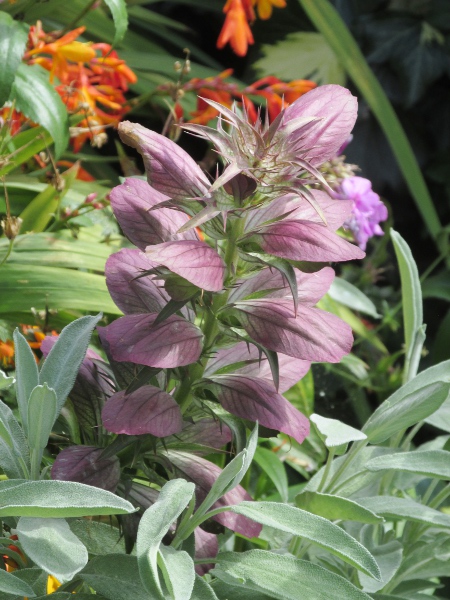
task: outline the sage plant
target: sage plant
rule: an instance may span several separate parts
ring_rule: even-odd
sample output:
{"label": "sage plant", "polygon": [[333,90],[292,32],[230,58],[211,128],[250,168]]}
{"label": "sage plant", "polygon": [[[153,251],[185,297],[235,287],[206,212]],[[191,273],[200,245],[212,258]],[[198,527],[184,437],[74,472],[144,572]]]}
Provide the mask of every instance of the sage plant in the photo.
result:
{"label": "sage plant", "polygon": [[[349,218],[353,202],[335,199],[319,167],[333,157],[349,136],[356,118],[357,102],[348,90],[332,84],[314,89],[286,108],[271,124],[259,118],[254,124],[236,107],[229,109],[208,100],[220,113],[217,129],[196,125],[184,125],[187,130],[211,142],[226,168],[212,182],[191,157],[172,141],[135,123],[123,122],[118,129],[122,140],[142,154],[148,179],[129,178],[111,191],[111,205],[124,233],[137,248],[125,248],[110,257],[105,268],[110,295],[125,315],[100,330],[100,337],[114,361],[149,366],[154,383],[130,394],[119,392],[111,396],[103,408],[103,424],[107,430],[135,435],[149,433],[162,437],[182,431],[182,421],[202,411],[218,414],[222,411],[289,435],[301,443],[309,432],[308,420],[281,395],[304,376],[312,362],[339,362],[351,349],[353,339],[350,327],[334,315],[314,307],[330,286],[335,273],[326,263],[363,258],[364,253],[335,232]],[[157,430],[152,425],[153,416],[160,413],[163,406],[168,416]]]}

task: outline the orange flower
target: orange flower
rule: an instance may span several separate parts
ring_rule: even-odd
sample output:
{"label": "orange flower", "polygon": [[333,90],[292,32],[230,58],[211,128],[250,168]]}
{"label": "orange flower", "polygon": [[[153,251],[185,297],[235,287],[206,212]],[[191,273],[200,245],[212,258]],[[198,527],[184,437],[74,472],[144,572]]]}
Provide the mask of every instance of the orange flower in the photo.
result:
{"label": "orange flower", "polygon": [[30,64],[38,64],[50,72],[51,82],[56,77],[60,82],[56,89],[65,103],[69,113],[80,113],[85,115],[85,119],[71,130],[75,152],[79,151],[85,142],[90,139],[93,146],[101,147],[107,140],[105,128],[117,125],[129,109],[124,93],[128,90],[128,83],[135,83],[137,79],[135,74],[108,44],[102,43],[81,42],[76,40],[86,29],[82,26],[57,39],[56,33],[45,34],[39,21],[30,28],[28,48],[25,58]]}
{"label": "orange flower", "polygon": [[248,45],[254,43],[254,39],[248,23],[254,21],[254,12],[249,0],[227,0],[225,5],[223,11],[227,15],[224,24],[217,41],[217,46],[220,50],[229,42],[235,53],[239,56],[245,56],[248,49]]}
{"label": "orange flower", "polygon": [[286,8],[286,0],[252,0],[253,6],[256,6],[258,11],[258,15],[262,20],[266,20],[270,18],[273,10],[273,6],[280,8]]}
{"label": "orange flower", "polygon": [[14,354],[14,343],[10,340],[6,340],[5,342],[0,340],[0,361],[3,367],[6,368],[10,367],[10,368],[14,366],[14,362],[13,358]]}

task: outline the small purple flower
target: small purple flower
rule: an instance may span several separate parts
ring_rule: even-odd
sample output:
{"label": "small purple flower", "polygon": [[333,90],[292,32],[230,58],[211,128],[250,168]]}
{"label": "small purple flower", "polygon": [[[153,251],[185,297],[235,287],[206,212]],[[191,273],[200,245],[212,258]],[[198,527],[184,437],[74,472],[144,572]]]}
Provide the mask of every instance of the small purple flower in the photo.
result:
{"label": "small purple flower", "polygon": [[368,239],[375,235],[385,235],[378,223],[386,220],[388,216],[388,212],[386,207],[380,199],[379,195],[373,191],[371,182],[367,179],[356,176],[343,179],[335,195],[338,199],[353,200],[353,209],[352,214],[343,225],[347,227],[353,232],[356,242],[362,250],[366,249]]}

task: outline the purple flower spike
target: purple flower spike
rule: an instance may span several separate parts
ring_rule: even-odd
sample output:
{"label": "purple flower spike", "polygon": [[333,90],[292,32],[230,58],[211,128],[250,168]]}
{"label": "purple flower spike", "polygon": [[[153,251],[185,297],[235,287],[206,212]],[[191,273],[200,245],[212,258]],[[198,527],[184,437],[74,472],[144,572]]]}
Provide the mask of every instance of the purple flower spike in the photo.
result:
{"label": "purple flower spike", "polygon": [[261,299],[236,302],[234,306],[242,325],[251,338],[270,350],[305,360],[319,362],[338,362],[351,351],[353,340],[351,327],[334,315],[319,309],[302,304],[298,306],[297,316],[294,316],[294,307],[292,301],[282,299],[272,300]]}
{"label": "purple flower spike", "polygon": [[356,121],[357,113],[357,100],[347,89],[340,86],[331,84],[318,87],[305,94],[285,109],[279,130],[289,130],[297,119],[314,116],[316,119],[300,129],[293,131],[290,135],[291,142],[296,140],[298,153],[313,166],[317,166],[334,157],[339,149],[348,139]]}
{"label": "purple flower spike", "polygon": [[365,251],[368,239],[375,235],[380,236],[385,234],[379,225],[380,222],[385,221],[388,217],[388,212],[386,207],[380,199],[379,195],[373,191],[371,182],[367,179],[355,176],[344,179],[338,188],[336,196],[339,198],[353,201],[353,215],[344,223],[353,233],[356,241],[361,249]]}
{"label": "purple flower spike", "polygon": [[278,430],[291,436],[301,444],[309,433],[309,420],[281,395],[277,393],[273,385],[269,381],[243,375],[215,375],[208,379],[213,383],[208,386],[212,389],[218,400],[226,410],[242,418],[257,421],[268,428]]}
{"label": "purple flower spike", "polygon": [[139,250],[126,248],[110,256],[105,267],[106,281],[109,292],[116,305],[126,314],[158,313],[170,299],[162,287],[164,282],[153,278],[151,276],[139,277],[143,272],[154,267],[145,254]]}
{"label": "purple flower spike", "polygon": [[129,394],[124,391],[116,393],[108,400],[103,409],[102,414],[103,425],[109,431],[119,434],[137,435],[150,434],[159,437],[164,437],[182,431],[182,418],[180,408],[171,395],[153,386],[146,385]]}
{"label": "purple flower spike", "polygon": [[[208,361],[204,374],[207,377],[231,365],[236,365],[235,373],[241,375],[246,375],[266,380],[273,385],[272,373],[267,358],[261,357],[259,351],[254,345],[250,345],[244,342],[240,342],[234,346],[219,351],[216,356]],[[278,357],[279,367],[279,392],[283,393],[289,389],[299,381],[308,371],[310,367],[310,362],[287,356],[282,354]],[[248,363],[242,366],[237,363]]]}
{"label": "purple flower spike", "polygon": [[176,315],[172,315],[158,325],[152,326],[158,314],[148,314],[144,315],[131,315],[122,317],[102,329],[102,335],[110,347],[112,358],[117,361],[131,362],[158,368],[171,368],[187,365],[197,361],[202,352],[203,335],[200,329],[190,322]]}
{"label": "purple flower spike", "polygon": [[216,292],[222,290],[225,271],[225,264],[222,259],[214,249],[204,242],[191,240],[186,240],[182,241],[168,242],[154,246],[150,246],[146,248],[146,254],[152,262],[163,265],[196,286],[205,290]]}
{"label": "purple flower spike", "polygon": [[292,260],[318,262],[344,261],[364,258],[365,254],[362,250],[342,238],[323,224],[300,220],[283,220],[263,227],[250,238],[259,244],[264,251],[272,255]]}
{"label": "purple flower spike", "polygon": [[53,480],[73,481],[101,488],[114,493],[120,478],[120,466],[119,459],[115,456],[107,458],[100,458],[104,449],[87,446],[78,446],[74,445],[64,449],[59,453],[51,469],[51,476]]}
{"label": "purple flower spike", "polygon": [[119,124],[119,134],[123,142],[136,149],[142,155],[147,173],[148,181],[152,187],[174,200],[205,196],[210,185],[209,181],[200,168],[190,156],[175,143],[165,137],[138,124],[125,121]]}
{"label": "purple flower spike", "polygon": [[111,203],[115,215],[124,233],[136,246],[142,250],[148,245],[157,244],[171,240],[184,239],[197,239],[195,230],[187,232],[183,235],[177,233],[180,228],[187,223],[189,217],[181,212],[168,208],[152,209],[169,198],[148,185],[145,181],[135,178],[128,178],[124,183],[114,188],[110,193]]}

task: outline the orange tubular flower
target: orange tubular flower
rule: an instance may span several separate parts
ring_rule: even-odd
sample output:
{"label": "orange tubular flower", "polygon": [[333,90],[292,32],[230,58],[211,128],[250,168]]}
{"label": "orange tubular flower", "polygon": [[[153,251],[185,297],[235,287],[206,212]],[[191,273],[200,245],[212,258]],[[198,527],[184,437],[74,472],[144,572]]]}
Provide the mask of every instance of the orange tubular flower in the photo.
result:
{"label": "orange tubular flower", "polygon": [[269,19],[272,15],[273,7],[282,8],[286,7],[286,0],[253,0],[253,6],[256,6],[258,11],[258,15],[260,19],[265,20]]}
{"label": "orange tubular flower", "polygon": [[28,48],[25,58],[29,64],[38,64],[50,72],[50,79],[58,78],[60,84],[56,88],[66,106],[69,113],[80,113],[85,115],[85,119],[72,131],[73,143],[75,152],[79,151],[85,142],[90,139],[92,144],[98,147],[104,144],[107,139],[105,128],[117,125],[129,109],[124,94],[128,89],[128,84],[135,83],[137,79],[135,74],[108,44],[102,43],[80,42],[75,39],[84,32],[85,28],[80,27],[59,38],[54,37],[58,34],[45,34],[39,21],[37,25],[30,28]]}
{"label": "orange tubular flower", "polygon": [[234,52],[239,56],[245,56],[248,49],[248,45],[254,43],[254,39],[249,26],[249,21],[252,23],[255,17],[254,12],[249,0],[227,0],[223,12],[227,14],[224,24],[217,41],[217,46],[220,50],[229,42]]}
{"label": "orange tubular flower", "polygon": [[14,363],[13,356],[14,358],[14,346],[12,340],[7,340],[4,342],[0,340],[0,363],[4,368],[13,367]]}

